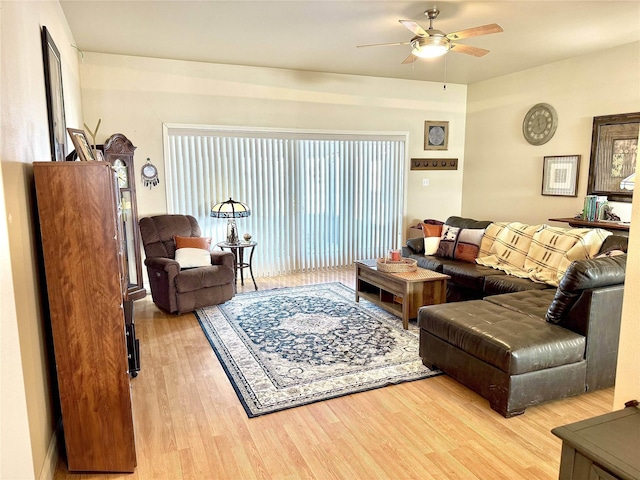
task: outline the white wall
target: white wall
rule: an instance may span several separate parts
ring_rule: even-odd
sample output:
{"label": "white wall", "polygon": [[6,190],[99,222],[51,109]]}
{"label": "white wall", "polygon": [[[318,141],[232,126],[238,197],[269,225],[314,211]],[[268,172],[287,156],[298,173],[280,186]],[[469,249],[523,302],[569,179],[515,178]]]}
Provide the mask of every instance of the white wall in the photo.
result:
{"label": "white wall", "polygon": [[[578,57],[468,86],[467,125],[462,211],[465,216],[505,221],[516,220],[531,223],[540,223],[554,217],[571,217],[582,210],[583,201],[586,194],[590,155],[592,122],[594,116],[640,111],[640,43],[635,43],[586,56]],[[548,155],[581,155],[580,172],[577,197],[554,197],[541,195],[543,157]],[[557,110],[559,121],[555,135],[546,145],[534,146],[527,143],[522,134],[522,121],[530,107],[541,102],[549,103]],[[624,220],[629,220],[631,212],[630,204],[616,203],[613,211]]]}
{"label": "white wall", "polygon": [[51,478],[57,459],[53,432],[58,420],[50,385],[51,353],[47,347],[46,332],[38,258],[38,241],[34,208],[32,162],[50,160],[49,140],[41,43],[41,26],[47,26],[61,54],[67,126],[82,125],[77,53],[71,46],[74,41],[58,1],[27,2],[1,1],[0,6],[1,14],[0,99],[0,157],[1,173],[0,232],[0,266],[2,273],[0,320],[1,354],[0,449],[0,478],[9,479]]}
{"label": "white wall", "polygon": [[[100,54],[85,52],[81,69],[84,115],[91,129],[102,118],[98,143],[117,131],[124,134],[136,145],[135,167],[138,171],[148,156],[163,173],[162,123],[177,123],[337,130],[364,131],[409,131],[409,157],[456,157],[463,166],[465,127],[466,86],[448,85],[446,90],[438,83],[316,73]],[[422,174],[414,172],[408,174],[408,202],[405,214],[405,222],[428,217],[441,218],[461,212],[462,168],[458,171],[431,173],[429,189],[421,187]],[[447,152],[423,151],[424,120],[450,121],[449,148]],[[166,212],[164,180],[154,189],[143,188],[137,175],[138,212],[140,216]]]}

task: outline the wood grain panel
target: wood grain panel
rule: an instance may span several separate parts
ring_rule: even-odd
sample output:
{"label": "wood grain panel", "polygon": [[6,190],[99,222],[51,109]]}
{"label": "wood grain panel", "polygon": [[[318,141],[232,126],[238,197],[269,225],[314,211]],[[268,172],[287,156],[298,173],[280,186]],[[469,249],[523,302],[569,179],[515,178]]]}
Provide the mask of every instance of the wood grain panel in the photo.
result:
{"label": "wood grain panel", "polygon": [[117,212],[113,173],[109,165],[99,162],[47,162],[34,164],[34,169],[50,314],[68,465],[71,471],[133,471],[136,463],[130,388],[124,327],[121,250],[117,227]]}

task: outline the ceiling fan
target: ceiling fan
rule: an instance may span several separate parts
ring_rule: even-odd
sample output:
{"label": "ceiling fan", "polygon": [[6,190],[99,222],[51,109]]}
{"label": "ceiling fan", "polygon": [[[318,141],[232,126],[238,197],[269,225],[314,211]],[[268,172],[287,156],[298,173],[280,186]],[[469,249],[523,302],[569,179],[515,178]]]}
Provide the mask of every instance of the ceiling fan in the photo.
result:
{"label": "ceiling fan", "polygon": [[426,31],[418,23],[408,20],[400,20],[398,21],[415,35],[410,41],[404,42],[377,44],[361,45],[357,47],[410,45],[412,49],[411,54],[401,63],[406,64],[415,62],[419,58],[432,58],[444,55],[449,51],[463,53],[477,57],[481,57],[487,54],[489,50],[464,44],[454,43],[452,41],[478,36],[503,32],[502,27],[495,23],[467,29],[448,34],[433,28],[433,20],[438,17],[440,11],[434,7],[423,12],[429,19],[429,27]]}

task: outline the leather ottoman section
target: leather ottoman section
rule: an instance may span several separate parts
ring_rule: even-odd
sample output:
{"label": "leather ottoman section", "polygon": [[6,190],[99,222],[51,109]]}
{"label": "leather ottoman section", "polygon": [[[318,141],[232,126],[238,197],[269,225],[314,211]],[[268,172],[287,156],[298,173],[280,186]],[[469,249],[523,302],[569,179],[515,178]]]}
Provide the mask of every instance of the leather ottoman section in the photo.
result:
{"label": "leather ottoman section", "polygon": [[542,319],[544,320],[550,304],[554,297],[555,293],[555,289],[546,289],[544,290],[533,290],[485,297],[484,300],[518,312]]}
{"label": "leather ottoman section", "polygon": [[511,293],[532,290],[551,290],[555,292],[556,288],[544,283],[533,282],[532,280],[525,278],[521,278],[510,275],[492,275],[485,277],[483,289],[486,295],[491,295]]}
{"label": "leather ottoman section", "polygon": [[422,330],[420,334],[420,355],[425,366],[442,370],[448,375],[465,385],[489,401],[491,408],[507,418],[524,413],[527,407],[549,401],[584,393],[585,374],[587,362],[583,361],[557,367],[516,375],[509,375],[428,333]]}
{"label": "leather ottoman section", "polygon": [[[175,279],[176,289],[178,293],[185,293],[200,289],[204,287],[214,287],[229,284],[233,284],[234,280],[234,273],[233,269],[226,266],[217,266],[210,266],[181,270]],[[206,273],[213,269],[216,273],[213,275]]]}
{"label": "leather ottoman section", "polygon": [[421,329],[457,348],[511,375],[521,374],[583,361],[585,346],[585,338],[568,330],[549,323],[541,319],[532,317],[483,300],[471,301],[422,307],[419,312],[419,325]]}
{"label": "leather ottoman section", "polygon": [[506,276],[505,272],[473,263],[456,260],[449,264],[444,264],[442,273],[444,273],[450,276],[454,282],[460,285],[482,291],[484,285],[485,277],[490,276]]}

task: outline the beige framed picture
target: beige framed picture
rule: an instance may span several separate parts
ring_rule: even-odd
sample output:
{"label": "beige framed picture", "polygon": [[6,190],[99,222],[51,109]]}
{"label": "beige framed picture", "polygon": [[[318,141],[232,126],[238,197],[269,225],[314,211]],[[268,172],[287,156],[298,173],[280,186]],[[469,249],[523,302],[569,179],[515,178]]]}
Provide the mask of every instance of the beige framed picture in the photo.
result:
{"label": "beige framed picture", "polygon": [[545,156],[543,164],[542,195],[553,196],[568,196],[573,197],[577,196],[577,192],[579,172],[580,155],[568,155],[566,156]]}
{"label": "beige framed picture", "polygon": [[92,161],[96,160],[95,156],[84,131],[84,130],[77,129],[67,128],[73,144],[76,150],[76,152],[80,161]]}
{"label": "beige framed picture", "polygon": [[424,150],[448,150],[449,121],[425,121],[424,134]]}

